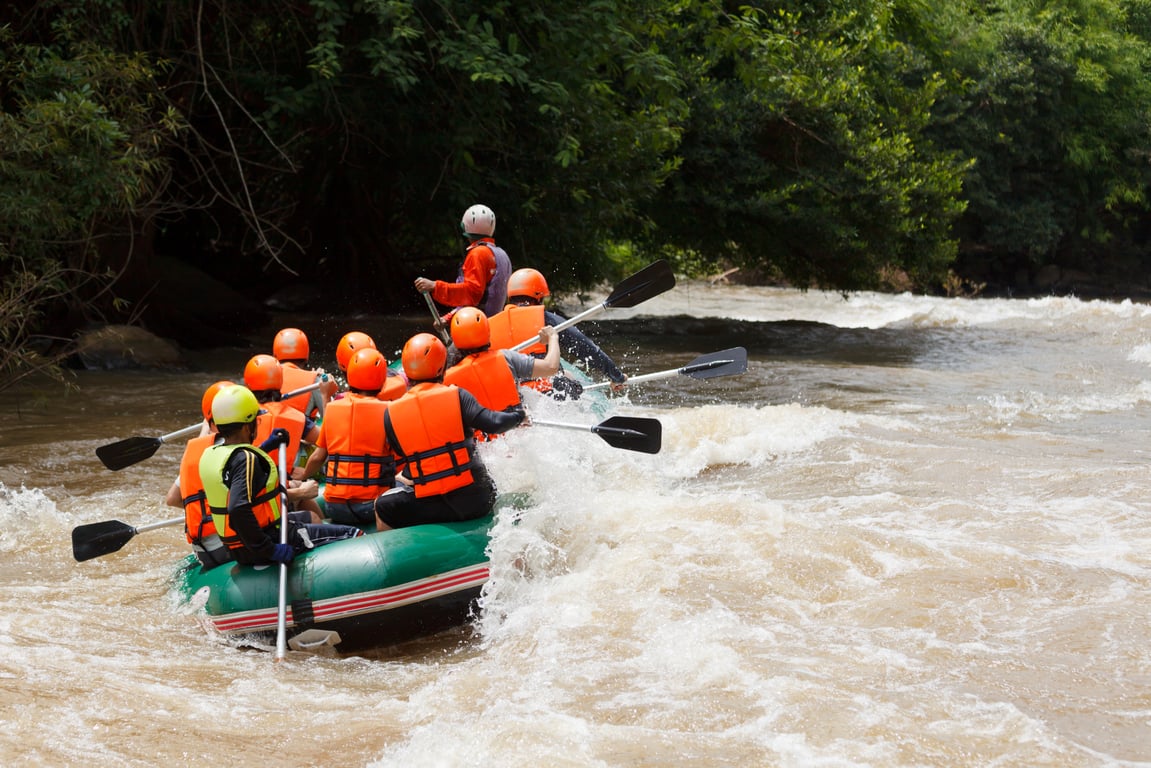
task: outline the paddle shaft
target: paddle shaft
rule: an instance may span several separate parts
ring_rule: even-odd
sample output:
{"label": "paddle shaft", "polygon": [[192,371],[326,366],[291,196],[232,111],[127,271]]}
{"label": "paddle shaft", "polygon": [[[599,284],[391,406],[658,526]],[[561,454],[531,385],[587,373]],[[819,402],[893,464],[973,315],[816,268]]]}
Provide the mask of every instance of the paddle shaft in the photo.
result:
{"label": "paddle shaft", "polygon": [[[739,347],[698,357],[686,366],[659,372],[628,377],[624,384],[629,385],[683,375],[701,379],[741,374],[747,371],[746,349]],[[605,388],[611,386],[612,382],[601,382],[585,386],[585,391]]]}
{"label": "paddle shaft", "polygon": [[[706,368],[694,368],[690,366],[628,377],[624,384],[629,385],[674,377],[680,375],[690,375],[695,372],[736,362],[732,360],[723,360],[705,364]],[[585,391],[606,388],[611,386],[612,382],[600,382],[583,387]]]}
{"label": "paddle shaft", "polygon": [[429,292],[425,291],[422,294],[433,317],[433,326],[437,331],[443,340],[445,344],[450,344],[451,340],[449,332],[443,328],[442,322],[433,300]]}
{"label": "paddle shaft", "polygon": [[181,517],[173,518],[166,520],[135,527],[133,529],[136,534],[156,529],[167,527],[171,527],[185,523],[185,517]]}
{"label": "paddle shaft", "polygon": [[658,419],[616,416],[594,425],[582,425],[559,422],[543,421],[532,419],[531,425],[563,428],[591,432],[597,435],[614,447],[645,453],[658,453],[661,447],[662,437],[662,427]]}
{"label": "paddle shaft", "polygon": [[[286,632],[286,603],[288,568],[288,563],[281,563],[279,578],[277,617],[276,659],[277,663],[285,658],[287,645]],[[288,498],[285,490],[281,497],[280,524],[280,544],[288,544]],[[278,449],[278,467],[281,481],[286,489],[288,476],[286,472],[287,465],[286,456],[286,446],[282,443]]]}
{"label": "paddle shaft", "polygon": [[[664,260],[658,260],[617,284],[610,295],[601,303],[585,311],[554,326],[556,331],[560,332],[582,321],[599,314],[610,307],[632,307],[668,290],[675,286],[675,278],[668,263]],[[511,351],[522,351],[538,340],[534,337],[525,340],[511,347]]]}
{"label": "paddle shaft", "polygon": [[168,434],[155,438],[161,443],[165,443],[171,440],[197,433],[202,428],[203,422],[189,426]]}
{"label": "paddle shaft", "polygon": [[[580,322],[603,312],[609,307],[605,302],[585,310],[585,311],[554,326],[557,333],[575,325]],[[511,351],[521,351],[534,344],[539,341],[538,335],[512,346]]]}

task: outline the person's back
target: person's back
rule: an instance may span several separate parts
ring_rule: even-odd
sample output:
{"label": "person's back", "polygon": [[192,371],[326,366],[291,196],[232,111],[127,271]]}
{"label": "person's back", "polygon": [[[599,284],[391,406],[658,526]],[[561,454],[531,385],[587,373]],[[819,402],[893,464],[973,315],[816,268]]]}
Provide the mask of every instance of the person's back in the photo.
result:
{"label": "person's back", "polygon": [[217,437],[212,419],[211,406],[213,399],[220,389],[234,385],[232,381],[222,380],[214,383],[205,390],[201,402],[201,408],[205,421],[203,432],[186,443],[180,462],[180,469],[176,480],[168,491],[165,503],[170,506],[183,508],[185,516],[185,535],[195,554],[206,570],[229,561],[231,557],[216,532],[199,470],[199,464],[205,450],[213,445]]}
{"label": "person's back", "polygon": [[405,395],[388,405],[385,415],[385,434],[390,448],[405,468],[397,477],[402,486],[377,498],[375,508],[379,531],[425,523],[471,520],[489,514],[495,499],[495,486],[475,450],[474,430],[499,434],[521,423],[524,417],[522,408],[502,413],[483,408],[469,392],[441,383],[448,353],[444,344],[433,335],[424,333],[413,337],[403,346],[402,365],[411,386]]}
{"label": "person's back", "polygon": [[[543,302],[551,294],[546,279],[537,269],[523,268],[515,271],[509,279],[507,289],[509,305],[506,309],[507,314],[499,319],[495,333],[499,333],[500,342],[504,343],[508,338],[517,338],[509,347],[514,347],[525,338],[524,334],[537,322],[555,327],[567,321],[562,316],[547,309]],[[559,332],[560,348],[565,359],[582,363],[588,367],[599,371],[611,381],[613,391],[622,391],[627,378],[612,359],[591,339],[576,327],[570,326]],[[523,350],[530,354],[540,354],[534,347]],[[511,329],[512,322],[516,323],[515,330]]]}
{"label": "person's back", "polygon": [[464,357],[444,373],[444,383],[459,386],[473,394],[483,407],[493,410],[503,410],[521,403],[519,384],[532,379],[555,375],[559,369],[559,349],[554,340],[556,335],[553,329],[541,330],[549,339],[545,358],[537,358],[518,352],[490,349],[490,324],[484,313],[476,308],[463,308],[454,315],[451,324],[451,338]]}
{"label": "person's back", "polygon": [[326,509],[329,517],[336,522],[369,526],[374,520],[374,502],[377,496],[391,489],[395,481],[395,460],[384,439],[384,417],[388,404],[373,394],[382,388],[388,365],[382,354],[373,348],[364,348],[355,353],[347,365],[348,392],[329,405],[314,451],[303,471],[305,476],[324,467]]}
{"label": "person's back", "polygon": [[280,390],[284,394],[302,389],[320,381],[320,388],[282,400],[285,403],[314,419],[322,416],[327,402],[336,387],[333,381],[328,387],[322,384],[323,371],[308,369],[310,346],[306,335],[301,330],[294,328],[284,328],[277,333],[273,341],[273,355],[280,364],[282,372],[282,382]]}
{"label": "person's back", "polygon": [[[201,455],[199,470],[216,531],[236,562],[243,565],[289,564],[298,551],[363,534],[357,527],[303,522],[310,514],[306,512],[289,517],[281,505],[284,500],[299,502],[316,496],[319,487],[311,480],[288,489],[286,479],[282,483],[277,463],[268,452],[285,443],[288,435],[280,430],[258,447],[253,444],[257,414],[261,407],[252,391],[242,385],[222,388],[213,399],[212,412],[220,438]],[[288,525],[287,543],[279,541],[282,525]]]}
{"label": "person's back", "polygon": [[506,303],[506,285],[512,270],[511,260],[506,251],[495,243],[494,236],[496,221],[495,213],[485,205],[473,205],[466,210],[460,221],[460,232],[468,239],[464,259],[454,283],[418,277],[415,281],[416,290],[430,295],[436,302],[449,307],[474,307],[482,309],[487,314],[496,314]]}
{"label": "person's back", "polygon": [[406,474],[412,481],[417,498],[444,494],[471,484],[474,479],[471,471],[472,451],[464,431],[459,399],[458,388],[438,382],[424,382],[414,386],[401,398],[389,404],[384,417],[388,444],[406,464]]}
{"label": "person's back", "polygon": [[532,344],[519,350],[526,354],[543,354],[547,347],[538,340],[539,331],[546,325],[545,310],[542,304],[522,306],[509,303],[504,309],[489,318],[490,334],[490,346],[494,349],[511,349],[529,340],[535,340]]}
{"label": "person's back", "polygon": [[465,355],[457,364],[447,369],[444,375],[444,383],[467,390],[485,407],[494,410],[501,410],[521,403],[517,378],[513,373],[511,365],[503,350],[487,350]]}
{"label": "person's back", "polygon": [[283,383],[283,368],[274,357],[260,353],[249,360],[244,369],[244,385],[254,393],[261,406],[261,412],[258,417],[255,442],[259,444],[266,440],[276,429],[286,429],[290,439],[287,448],[288,467],[295,466],[303,439],[315,438],[310,433],[314,428],[302,412],[285,402],[278,399]]}
{"label": "person's back", "polygon": [[317,446],[327,452],[324,474],[325,480],[325,501],[339,502],[373,500],[380,493],[392,487],[394,480],[394,459],[384,448],[384,414],[389,404],[375,396],[350,391],[341,399],[333,402],[322,426],[320,441]]}

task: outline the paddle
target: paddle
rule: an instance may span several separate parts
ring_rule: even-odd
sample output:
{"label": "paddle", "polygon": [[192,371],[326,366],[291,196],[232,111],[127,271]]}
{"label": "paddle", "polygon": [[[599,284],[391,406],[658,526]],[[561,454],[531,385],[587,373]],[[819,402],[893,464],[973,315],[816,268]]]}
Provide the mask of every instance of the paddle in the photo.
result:
{"label": "paddle", "polygon": [[588,431],[598,435],[613,447],[651,454],[659,453],[661,446],[662,426],[658,419],[616,416],[594,425],[580,425],[531,419],[531,425],[556,427]]}
{"label": "paddle", "polygon": [[451,341],[450,334],[444,325],[429,292],[425,291],[422,294],[433,317],[433,326],[437,331],[446,345],[450,345]]}
{"label": "paddle", "polygon": [[[747,354],[745,348],[737,347],[698,357],[686,366],[675,369],[629,377],[623,384],[630,385],[660,379],[683,375],[698,379],[706,379],[724,376],[744,374],[747,369]],[[612,382],[602,382],[584,386],[584,391],[599,389],[611,386]]]}
{"label": "paddle", "polygon": [[[161,445],[172,440],[198,432],[202,427],[202,422],[159,437],[146,437],[140,436],[128,438],[114,443],[98,447],[95,452],[107,469],[117,471],[152,457]],[[287,399],[320,388],[320,381],[283,394],[280,399]]]}
{"label": "paddle", "polygon": [[[288,563],[281,563],[279,579],[277,617],[276,662],[282,661],[286,655],[286,602],[288,570]],[[288,544],[288,499],[286,490],[281,495],[280,526],[280,544]],[[278,467],[279,475],[286,489],[288,475],[286,471],[286,444],[280,443],[278,450]]]}
{"label": "paddle", "polygon": [[73,557],[79,562],[88,560],[118,551],[137,534],[145,531],[182,524],[186,519],[183,516],[137,527],[115,520],[77,526],[72,532]]}
{"label": "paddle", "polygon": [[[612,292],[603,302],[585,311],[554,326],[557,332],[561,331],[610,308],[629,308],[637,305],[674,287],[675,277],[668,263],[664,260],[658,260],[617,284]],[[520,351],[534,344],[538,339],[534,336],[510,348],[514,351]]]}

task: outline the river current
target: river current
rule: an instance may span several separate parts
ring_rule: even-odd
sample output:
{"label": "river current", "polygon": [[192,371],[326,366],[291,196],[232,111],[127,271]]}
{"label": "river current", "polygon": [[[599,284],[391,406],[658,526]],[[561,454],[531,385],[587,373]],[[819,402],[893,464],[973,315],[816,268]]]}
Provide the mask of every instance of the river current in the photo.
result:
{"label": "river current", "polygon": [[[659,418],[664,446],[657,456],[615,449],[594,434],[535,425],[483,448],[501,490],[527,492],[533,500],[516,525],[501,520],[491,542],[493,576],[472,624],[434,637],[358,655],[290,652],[287,660],[216,637],[168,591],[175,562],[188,551],[179,527],[139,533],[122,551],[80,564],[71,557],[70,532],[77,525],[115,518],[138,526],[176,516],[162,499],[177,470],[182,440],[120,473],[104,469],[93,449],[132,435],[159,436],[196,422],[200,392],[217,378],[236,377],[248,355],[269,350],[273,328],[249,348],[197,354],[186,372],[81,372],[70,392],[42,382],[0,394],[0,754],[6,766],[596,766],[1151,766],[1151,472],[1151,308],[1143,304],[1058,298],[1007,300],[807,292],[683,282],[669,293],[582,324],[632,374],[676,368],[703,354],[742,345],[750,358],[746,375],[700,381],[680,376],[640,385],[610,403],[610,413]],[[313,337],[313,359],[349,329],[367,330],[391,357],[422,318],[362,317],[290,319]],[[533,402],[537,417],[591,425],[603,417],[582,405]]]}

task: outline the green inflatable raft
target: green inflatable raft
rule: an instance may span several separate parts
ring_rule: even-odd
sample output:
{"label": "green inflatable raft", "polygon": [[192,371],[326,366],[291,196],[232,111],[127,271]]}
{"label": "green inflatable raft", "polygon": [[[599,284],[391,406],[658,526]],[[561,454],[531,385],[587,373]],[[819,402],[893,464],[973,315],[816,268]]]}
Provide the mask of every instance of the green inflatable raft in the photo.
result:
{"label": "green inflatable raft", "polygon": [[[428,524],[366,535],[321,546],[295,557],[288,570],[286,619],[289,637],[309,639],[293,645],[338,644],[340,651],[389,645],[433,633],[466,622],[490,574],[487,550],[490,529],[497,515],[511,513],[526,500],[521,495],[503,495],[497,503],[493,515],[464,523]],[[227,564],[205,571],[193,555],[180,564],[173,583],[181,602],[204,608],[211,625],[223,635],[233,637],[276,633],[280,567]]]}

